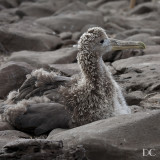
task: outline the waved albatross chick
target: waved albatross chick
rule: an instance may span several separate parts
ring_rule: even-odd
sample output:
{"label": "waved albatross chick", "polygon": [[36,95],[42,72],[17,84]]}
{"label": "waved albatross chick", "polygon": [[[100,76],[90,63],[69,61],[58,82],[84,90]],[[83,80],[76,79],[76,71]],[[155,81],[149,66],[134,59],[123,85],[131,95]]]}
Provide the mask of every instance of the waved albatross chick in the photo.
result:
{"label": "waved albatross chick", "polygon": [[[45,132],[60,126],[62,128],[67,126],[72,127],[83,125],[94,121],[107,118],[113,116],[123,114],[127,114],[132,113],[126,103],[119,86],[113,78],[110,72],[102,59],[103,54],[112,50],[134,49],[143,49],[146,47],[142,42],[124,41],[108,38],[108,37],[103,29],[99,27],[90,28],[89,30],[82,35],[78,43],[78,48],[79,52],[77,58],[79,66],[81,70],[80,75],[70,78],[56,75],[54,72],[47,72],[42,69],[34,71],[29,75],[27,79],[21,87],[18,92],[12,92],[9,96],[8,103],[16,103],[14,107],[6,107],[3,114],[3,119],[5,119],[15,126],[20,129],[25,128],[24,126],[29,123],[34,125],[36,120],[37,125],[41,124],[41,131]],[[36,105],[36,110],[32,104],[43,103],[46,105],[52,102],[57,102],[47,111],[48,108],[38,107],[43,105]],[[56,108],[52,114],[52,109],[54,109],[57,103],[63,104],[59,111],[60,117],[58,117],[56,111],[58,112]],[[49,119],[50,123],[52,120],[55,121],[53,126],[47,123]],[[43,132],[36,132],[37,134],[41,134]],[[45,119],[43,113],[45,109]],[[36,112],[37,115],[36,118],[34,117]],[[33,126],[29,129],[35,129]],[[28,110],[28,105],[30,107]],[[51,94],[44,94],[49,93]]]}

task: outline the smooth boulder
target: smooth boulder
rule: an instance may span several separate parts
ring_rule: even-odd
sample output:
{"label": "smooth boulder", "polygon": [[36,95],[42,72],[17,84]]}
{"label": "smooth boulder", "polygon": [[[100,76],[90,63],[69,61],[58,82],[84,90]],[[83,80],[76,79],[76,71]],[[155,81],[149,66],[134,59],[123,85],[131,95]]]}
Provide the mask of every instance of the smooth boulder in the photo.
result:
{"label": "smooth boulder", "polygon": [[[112,66],[116,69],[117,73],[121,73],[120,74],[116,76],[116,80],[122,85],[128,95],[129,96],[131,92],[135,92],[138,91],[143,92],[144,96],[146,94],[151,94],[154,92],[159,92],[160,90],[160,69],[159,71],[160,65],[160,54],[152,54],[150,55],[145,55],[141,56],[133,57],[126,59],[118,60],[112,63]],[[136,105],[137,105],[137,102],[137,101],[133,101],[129,104]],[[142,99],[138,96],[140,98],[138,101],[139,104],[140,102],[140,106],[143,101],[143,99]],[[150,104],[148,104],[148,108],[152,109],[152,103]],[[132,98],[136,99],[133,97],[132,97]]]}
{"label": "smooth boulder", "polygon": [[77,51],[77,49],[73,48],[63,48],[53,51],[40,52],[28,51],[24,51],[16,52],[12,53],[12,54],[9,59],[12,61],[21,61],[26,62],[32,65],[33,66],[37,67],[38,66],[42,67],[43,65],[56,64],[66,64],[71,63],[75,61],[76,61]]}
{"label": "smooth boulder", "polygon": [[38,51],[44,51],[53,50],[57,48],[57,47],[61,45],[61,39],[53,33],[54,32],[45,27],[32,22],[31,20],[25,20],[17,23],[11,24],[10,24],[3,26],[0,27],[0,41],[6,50],[10,52],[23,50]]}
{"label": "smooth boulder", "polygon": [[[86,151],[86,155],[88,159],[97,160],[97,159],[106,160],[123,160],[127,158],[127,160],[144,160],[143,153],[143,148],[147,149],[154,148],[155,154],[155,160],[158,160],[160,155],[160,129],[159,125],[160,117],[160,111],[153,111],[151,112],[137,113],[129,115],[119,116],[111,118],[104,120],[97,121],[90,124],[59,133],[49,137],[48,140],[62,140],[66,148],[71,147],[69,146],[83,145]],[[145,156],[146,160],[150,160],[150,157],[146,157]]]}
{"label": "smooth boulder", "polygon": [[76,32],[76,31],[80,31],[83,27],[84,26],[88,24],[95,24],[99,26],[103,27],[104,23],[103,21],[103,17],[100,12],[94,11],[78,11],[80,12],[65,14],[61,14],[56,16],[52,16],[38,19],[36,21],[37,23],[47,27],[59,33],[67,31]]}
{"label": "smooth boulder", "polygon": [[61,141],[53,141],[38,139],[33,139],[29,140],[19,140],[6,144],[1,152],[0,157],[1,160],[16,160],[17,158],[21,160],[44,160],[44,156],[46,160],[55,160],[53,159],[60,160],[76,160],[74,159],[81,160],[86,160],[85,151],[85,149],[81,146],[71,147],[68,149],[64,149],[63,146],[63,142]]}
{"label": "smooth boulder", "polygon": [[18,139],[27,138],[25,139],[30,139],[30,136],[27,134],[19,131],[13,130],[6,130],[4,131],[0,131],[0,149],[1,149],[8,143],[12,141],[14,141]]}
{"label": "smooth boulder", "polygon": [[26,78],[26,75],[30,73],[31,73],[31,72],[33,68],[28,64],[24,62],[9,62],[1,66],[0,71],[0,97],[1,99],[5,98],[10,91],[18,89],[22,84]]}

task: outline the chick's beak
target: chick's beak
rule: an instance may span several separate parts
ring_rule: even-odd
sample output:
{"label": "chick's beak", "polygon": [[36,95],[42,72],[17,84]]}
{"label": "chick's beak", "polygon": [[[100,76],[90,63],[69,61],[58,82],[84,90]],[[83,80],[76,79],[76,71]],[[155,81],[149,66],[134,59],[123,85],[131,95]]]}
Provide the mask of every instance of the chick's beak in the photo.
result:
{"label": "chick's beak", "polygon": [[139,41],[125,41],[114,39],[109,38],[109,43],[112,48],[113,51],[117,50],[132,49],[145,49],[145,44],[143,42]]}

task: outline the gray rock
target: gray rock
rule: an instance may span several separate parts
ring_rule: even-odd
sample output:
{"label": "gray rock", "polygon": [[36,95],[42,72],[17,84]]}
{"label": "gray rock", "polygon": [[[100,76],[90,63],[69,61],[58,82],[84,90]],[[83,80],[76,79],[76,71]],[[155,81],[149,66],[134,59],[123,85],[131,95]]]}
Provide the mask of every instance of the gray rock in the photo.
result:
{"label": "gray rock", "polygon": [[[124,34],[123,33],[125,29],[119,26],[118,25],[111,22],[107,23],[106,23],[104,27],[106,29],[106,33],[110,35],[111,34],[115,35],[116,33],[116,35],[120,33],[120,34]],[[118,39],[119,39],[119,38],[118,37]]]}
{"label": "gray rock", "polygon": [[158,9],[159,4],[153,3],[154,2],[151,2],[147,3],[143,3],[137,6],[130,11],[130,14],[143,14],[147,13],[148,15],[148,13],[157,11]]}
{"label": "gray rock", "polygon": [[148,109],[141,107],[143,106],[132,105],[130,106],[129,106],[131,110],[132,113],[142,112],[146,111],[150,111],[151,110],[146,110]]}
{"label": "gray rock", "polygon": [[160,36],[154,36],[150,38],[151,41],[158,45],[160,45]]}
{"label": "gray rock", "polygon": [[73,1],[73,2],[67,5],[60,9],[56,12],[55,13],[54,15],[58,15],[62,14],[62,15],[66,14],[73,13],[81,11],[93,10],[92,9],[85,5],[83,2],[79,1]]}
{"label": "gray rock", "polygon": [[152,93],[148,95],[144,98],[146,99],[139,104],[146,109],[151,109],[152,110],[156,109],[160,109],[160,94],[158,93],[156,93],[152,94]]}
{"label": "gray rock", "polygon": [[130,36],[131,36],[143,33],[148,34],[151,36],[157,36],[155,35],[160,36],[160,31],[156,29],[149,29],[143,28],[139,28],[137,29],[132,29],[126,30],[121,33],[120,33],[116,34],[115,38],[118,38],[116,39],[120,38],[120,36],[121,34],[125,35],[125,38],[122,39],[124,39]]}
{"label": "gray rock", "polygon": [[44,2],[48,1],[52,3],[53,6],[57,6],[55,7],[56,11],[57,11],[66,6],[70,3],[74,2],[74,0],[63,0],[59,1],[55,0],[40,0],[40,2]]}
{"label": "gray rock", "polygon": [[97,0],[95,1],[90,1],[92,2],[89,1],[87,5],[90,7],[97,8],[101,6],[102,4],[102,6],[106,3],[112,1],[118,1],[116,0],[106,0],[108,1],[104,0]]}
{"label": "gray rock", "polygon": [[28,138],[29,140],[30,136],[22,132],[14,130],[6,130],[4,131],[0,131],[0,149],[2,149],[2,147],[3,147],[8,143],[21,138],[21,139],[24,138]]}
{"label": "gray rock", "polygon": [[[156,29],[160,27],[159,17],[158,13],[154,13],[154,15],[152,15],[149,17],[141,17],[143,16],[137,17],[129,17],[123,16],[119,14],[120,15],[115,15],[115,16],[113,15],[104,17],[104,20],[106,23],[111,22],[119,26],[128,30],[129,29],[140,28],[144,28],[145,25],[145,29],[153,29],[158,30]],[[153,18],[154,16],[154,20]]]}
{"label": "gray rock", "polygon": [[144,55],[144,51],[143,50],[129,49],[130,50],[115,51],[108,52],[104,53],[103,58],[104,61],[109,62],[113,62],[117,60],[124,59],[131,57],[139,56]]}
{"label": "gray rock", "polygon": [[73,63],[69,64],[53,64],[49,66],[53,69],[55,69],[59,71],[63,74],[68,75],[66,76],[71,76],[75,74],[78,74],[80,71],[80,69],[77,63]]}
{"label": "gray rock", "polygon": [[60,38],[53,34],[53,32],[47,28],[44,27],[32,22],[28,20],[24,21],[22,21],[18,23],[11,24],[3,26],[0,27],[0,41],[5,48],[7,50],[10,52],[14,51],[27,50],[40,51],[44,51],[54,49],[58,46],[61,45],[61,41]]}
{"label": "gray rock", "polygon": [[144,51],[145,55],[154,54],[160,54],[160,45],[156,45],[152,46],[146,46],[146,49]]}
{"label": "gray rock", "polygon": [[55,16],[52,16],[44,18],[37,19],[36,22],[42,25],[46,26],[55,31],[60,33],[62,32],[69,31],[73,32],[80,31],[83,27],[84,25],[89,24],[96,24],[100,26],[104,26],[103,17],[99,12],[95,11],[79,11],[79,12],[67,14],[63,14]]}
{"label": "gray rock", "polygon": [[133,91],[135,92],[131,92],[125,95],[125,98],[128,105],[139,105],[142,100],[144,100],[144,97],[147,95],[145,94],[141,91]]}
{"label": "gray rock", "polygon": [[64,129],[58,128],[53,130],[49,133],[48,138],[49,140],[50,138],[51,137],[56,134],[58,134],[67,130],[68,129]]}
{"label": "gray rock", "polygon": [[122,74],[116,79],[122,83],[127,91],[128,92],[135,91],[139,90],[144,92],[147,93],[158,91],[160,90],[160,72],[159,67],[160,69],[160,62],[159,64],[160,59],[160,55],[159,54],[156,54],[152,55],[147,55],[135,57],[132,57],[127,59],[115,61],[116,62],[112,63],[113,67],[120,73]]}
{"label": "gray rock", "polygon": [[107,15],[108,17],[109,14],[114,15],[118,14],[117,13],[117,12],[121,12],[122,10],[126,8],[126,6],[129,6],[129,4],[127,0],[123,0],[119,1],[112,1],[114,2],[110,1],[112,2],[107,2],[102,5],[99,7],[98,8],[99,11],[103,13],[103,15]]}
{"label": "gray rock", "polygon": [[80,36],[81,36],[81,32],[74,32],[72,35],[72,39],[75,40],[79,40]]}
{"label": "gray rock", "polygon": [[65,64],[74,62],[76,59],[77,53],[77,49],[73,48],[63,48],[55,51],[38,52],[30,51],[25,51],[15,52],[11,55],[9,59],[12,61],[26,62],[32,65],[33,66],[38,67],[42,67],[43,65],[56,64]]}
{"label": "gray rock", "polygon": [[77,44],[77,41],[76,41],[72,39],[66,39],[62,41],[62,47],[60,48],[73,47],[73,45]]}
{"label": "gray rock", "polygon": [[138,41],[141,41],[147,45],[156,45],[156,42],[153,41],[151,36],[149,34],[145,33],[139,33],[141,34],[137,34],[129,37],[124,40]]}
{"label": "gray rock", "polygon": [[18,5],[18,0],[0,0],[0,4],[7,8],[17,7]]}
{"label": "gray rock", "polygon": [[61,39],[63,40],[67,39],[71,39],[72,37],[72,33],[70,32],[62,32],[60,35]]}
{"label": "gray rock", "polygon": [[[106,120],[102,120],[66,131],[60,133],[53,136],[47,139],[52,140],[62,140],[64,144],[64,147],[68,148],[70,146],[82,145],[86,150],[86,155],[88,159],[97,160],[97,159],[106,160],[117,160],[117,158],[120,160],[124,160],[127,156],[127,160],[144,160],[143,153],[143,148],[154,148],[156,156],[154,158],[158,160],[160,155],[160,133],[159,135],[160,130],[159,126],[160,116],[160,111],[151,111],[153,112],[138,113],[110,118]],[[150,157],[145,157],[145,159],[150,160]]]}
{"label": "gray rock", "polygon": [[46,160],[54,160],[52,159],[61,160],[76,160],[74,159],[81,160],[87,160],[86,156],[85,155],[85,150],[83,147],[83,146],[70,147],[69,149],[63,149],[63,145],[62,141],[57,141],[41,140],[37,140],[34,139],[30,140],[18,140],[8,144],[4,146],[4,147],[0,155],[0,159],[3,160],[16,160],[17,158],[21,160],[44,160],[44,156]]}
{"label": "gray rock", "polygon": [[6,96],[10,91],[18,89],[22,84],[26,78],[26,75],[30,73],[31,72],[33,68],[28,64],[24,62],[9,62],[1,66],[0,71],[0,98],[2,98],[2,99],[6,97]]}
{"label": "gray rock", "polygon": [[2,10],[4,11],[0,12],[0,25],[11,24],[9,23],[17,22],[19,19],[19,17],[15,14],[11,12],[13,11],[7,10]]}
{"label": "gray rock", "polygon": [[21,15],[22,14],[25,16],[29,16],[38,18],[43,17],[49,16],[53,14],[56,10],[56,6],[55,6],[50,2],[52,1],[48,1],[48,2],[35,3],[31,2],[22,3],[17,10],[17,14],[19,14],[21,11]]}

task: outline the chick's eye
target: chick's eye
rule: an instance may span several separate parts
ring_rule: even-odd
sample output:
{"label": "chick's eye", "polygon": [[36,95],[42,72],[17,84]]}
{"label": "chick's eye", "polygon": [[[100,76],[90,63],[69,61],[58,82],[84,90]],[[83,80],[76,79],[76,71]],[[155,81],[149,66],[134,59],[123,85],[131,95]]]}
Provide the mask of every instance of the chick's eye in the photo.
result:
{"label": "chick's eye", "polygon": [[103,44],[104,40],[101,40],[100,43]]}

